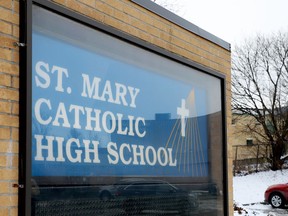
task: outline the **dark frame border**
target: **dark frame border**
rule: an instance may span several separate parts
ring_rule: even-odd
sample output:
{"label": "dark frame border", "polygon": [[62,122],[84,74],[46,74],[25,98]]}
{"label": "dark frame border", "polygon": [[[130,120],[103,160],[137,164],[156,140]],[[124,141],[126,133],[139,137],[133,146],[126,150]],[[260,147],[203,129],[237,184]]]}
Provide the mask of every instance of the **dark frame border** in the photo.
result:
{"label": "dark frame border", "polygon": [[32,27],[31,23],[32,17],[32,2],[28,1],[20,1],[20,14],[19,19],[20,27],[19,40],[19,44],[23,44],[19,48],[19,67],[20,71],[19,102],[19,168],[18,172],[19,177],[18,186],[18,215],[31,215],[31,194],[30,190],[31,186],[31,161],[27,158],[31,158],[31,148],[29,144],[31,140],[31,121],[30,119],[31,113],[30,113],[32,101],[31,95],[32,91],[31,86],[31,73],[27,73],[32,70],[32,64],[30,63],[32,58],[32,48],[31,44],[32,40]]}
{"label": "dark frame border", "polygon": [[[32,73],[31,75],[32,67],[32,5],[34,4],[60,15],[87,26],[100,31],[139,47],[174,61],[188,66],[206,74],[216,77],[221,81],[221,94],[223,97],[221,102],[222,106],[222,118],[223,126],[222,130],[223,144],[223,165],[223,205],[224,215],[229,215],[228,200],[228,176],[227,172],[228,168],[227,145],[227,134],[226,130],[227,125],[226,110],[226,96],[225,92],[226,86],[226,76],[197,63],[174,54],[166,50],[149,43],[143,41],[114,28],[108,26],[65,8],[58,5],[50,1],[44,0],[24,0],[20,2],[20,38],[19,43],[21,43],[19,52],[20,52],[20,98],[19,103],[20,109],[19,118],[20,116],[19,131],[19,178],[18,215],[31,215],[31,159],[30,161],[31,155],[31,135],[32,127],[31,116],[32,104],[31,99],[32,91],[31,87]],[[164,9],[167,14],[164,16],[161,12],[163,8],[151,2],[156,8],[153,12],[167,19],[167,17],[171,16],[172,20],[168,19],[170,21],[178,25],[179,25],[172,17],[176,15]],[[213,42],[230,51],[230,44],[224,41],[224,46],[208,38],[203,33],[201,36]],[[144,6],[143,1],[137,0],[130,0],[133,2],[142,6]],[[192,27],[194,25],[187,21]],[[198,35],[198,33],[190,30],[192,32]],[[186,26],[180,26],[186,29]],[[214,36],[208,33],[213,38]]]}

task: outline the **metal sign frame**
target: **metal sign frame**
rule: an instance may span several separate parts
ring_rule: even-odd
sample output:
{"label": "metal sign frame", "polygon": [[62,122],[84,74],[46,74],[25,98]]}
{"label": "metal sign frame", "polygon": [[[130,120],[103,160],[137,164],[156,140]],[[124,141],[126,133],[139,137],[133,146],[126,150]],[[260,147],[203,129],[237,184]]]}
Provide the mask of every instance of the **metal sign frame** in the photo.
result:
{"label": "metal sign frame", "polygon": [[[19,150],[19,215],[31,215],[31,159],[31,139],[32,123],[31,119],[32,101],[31,97],[32,93],[31,83],[32,77],[31,70],[32,72],[32,5],[36,5],[67,18],[102,32],[146,50],[169,59],[195,69],[206,74],[210,75],[219,79],[221,83],[221,91],[222,99],[221,103],[222,109],[222,118],[223,125],[222,132],[223,142],[222,155],[224,156],[222,165],[223,169],[223,177],[224,197],[223,207],[225,215],[228,215],[228,176],[225,170],[227,170],[227,160],[226,117],[225,91],[226,87],[226,76],[180,56],[174,54],[166,50],[143,41],[116,29],[71,11],[56,4],[50,1],[40,0],[28,0],[20,2],[20,40],[19,42],[20,50],[20,111]],[[221,41],[220,45],[224,43],[225,47],[228,48],[227,44]],[[153,11],[157,13],[157,6],[155,6],[156,10]],[[210,34],[209,38],[214,38]]]}

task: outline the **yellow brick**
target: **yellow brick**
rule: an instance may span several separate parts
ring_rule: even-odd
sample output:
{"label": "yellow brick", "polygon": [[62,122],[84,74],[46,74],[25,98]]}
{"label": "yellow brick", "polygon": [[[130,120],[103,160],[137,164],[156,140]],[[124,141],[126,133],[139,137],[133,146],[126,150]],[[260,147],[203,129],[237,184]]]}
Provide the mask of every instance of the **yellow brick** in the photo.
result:
{"label": "yellow brick", "polygon": [[[81,11],[83,11],[81,12],[85,14],[85,6],[84,5],[79,3],[72,0],[67,2],[67,7],[71,9],[79,12]],[[83,9],[84,9],[84,10],[80,10]]]}
{"label": "yellow brick", "polygon": [[17,206],[13,206],[15,207],[9,208],[10,210],[10,215],[8,216],[21,216],[19,215],[18,214],[18,210]]}
{"label": "yellow brick", "polygon": [[12,9],[12,5],[13,5],[11,0],[1,0],[0,2],[0,6],[10,10]]}
{"label": "yellow brick", "polygon": [[123,29],[127,29],[124,27],[126,27],[124,23],[112,17],[106,16],[105,19],[105,23],[111,26],[115,27],[118,26],[116,27]]}
{"label": "yellow brick", "polygon": [[14,181],[18,180],[18,169],[13,169],[1,168],[0,171],[0,179],[3,180],[16,180]]}
{"label": "yellow brick", "polygon": [[2,20],[15,24],[19,24],[19,15],[18,13],[14,13],[13,11],[3,8],[0,8],[0,20]]}
{"label": "yellow brick", "polygon": [[[110,5],[112,7],[120,11],[122,11],[124,6],[126,6],[122,4],[124,3],[120,1],[110,0],[105,0],[105,3]],[[99,2],[96,2],[96,6],[98,3]]]}
{"label": "yellow brick", "polygon": [[0,127],[0,139],[5,140],[11,139],[10,138],[10,128],[6,127]]}
{"label": "yellow brick", "polygon": [[126,22],[130,19],[129,15],[117,10],[115,10],[113,14],[115,18],[124,21],[122,22]]}
{"label": "yellow brick", "polygon": [[2,37],[0,34],[1,47],[12,49],[16,49],[18,50],[19,48],[13,44],[16,42],[18,42],[14,39],[3,35]]}
{"label": "yellow brick", "polygon": [[17,88],[18,90],[19,86],[19,77],[17,77],[13,76],[12,79],[12,86],[13,88]]}
{"label": "yellow brick", "polygon": [[0,155],[0,167],[4,167],[17,168],[18,166],[18,155],[10,154],[4,154]]}
{"label": "yellow brick", "polygon": [[0,208],[0,215],[3,216],[10,216],[9,211],[9,209],[7,208]]}
{"label": "yellow brick", "polygon": [[0,21],[0,32],[2,33],[11,35],[12,33],[12,25],[6,22],[2,21]]}
{"label": "yellow brick", "polygon": [[4,114],[0,114],[0,125],[5,126],[19,127],[19,117],[17,116],[13,116]]}
{"label": "yellow brick", "polygon": [[18,155],[10,154],[4,154],[0,155],[0,167],[4,167],[17,168],[18,166]]}
{"label": "yellow brick", "polygon": [[14,0],[13,3],[13,12],[18,13],[19,15],[20,5],[19,7],[19,2]]}
{"label": "yellow brick", "polygon": [[[9,141],[0,141],[1,146],[0,147],[1,164],[3,164],[3,158],[6,154],[9,148],[8,145],[9,147]],[[1,182],[1,178],[0,180]]]}
{"label": "yellow brick", "polygon": [[156,25],[154,24],[156,23],[160,23],[159,21],[155,20],[155,17],[152,17],[150,16],[146,13],[140,13],[140,20],[142,20],[146,22],[147,24],[152,25],[156,27],[157,26],[159,29],[159,27],[163,27],[163,23],[159,24],[158,26]]}
{"label": "yellow brick", "polygon": [[141,16],[139,15],[142,14],[138,12],[140,11],[132,7],[128,6],[125,7],[123,7],[123,12],[124,12],[128,14],[133,17],[140,19]]}
{"label": "yellow brick", "polygon": [[12,128],[12,131],[11,136],[12,140],[17,141],[19,140],[19,129],[17,128]]}
{"label": "yellow brick", "polygon": [[10,194],[18,194],[19,191],[18,190],[19,188],[15,186],[12,185],[18,183],[15,181],[9,181],[11,182],[10,189]]}
{"label": "yellow brick", "polygon": [[66,0],[53,0],[53,2],[63,5],[67,4],[66,3]]}
{"label": "yellow brick", "polygon": [[0,74],[0,86],[6,86],[10,87],[11,86],[11,82],[12,80],[10,75],[2,74]]}
{"label": "yellow brick", "polygon": [[12,52],[12,56],[13,62],[18,63],[19,63],[19,52],[15,50]]}
{"label": "yellow brick", "polygon": [[2,194],[9,193],[10,189],[10,183],[8,182],[0,182],[0,194]]}
{"label": "yellow brick", "polygon": [[11,109],[12,105],[10,102],[2,101],[0,101],[0,114],[1,112],[4,113],[11,113]]}
{"label": "yellow brick", "polygon": [[111,6],[104,3],[97,2],[96,5],[96,9],[102,12],[103,13],[107,14],[111,16],[114,12],[114,8],[111,7]]}
{"label": "yellow brick", "polygon": [[80,0],[78,1],[86,5],[93,7],[95,7],[95,1],[93,0]]}
{"label": "yellow brick", "polygon": [[13,44],[17,41],[16,40],[6,36],[1,36],[0,34],[0,42],[1,40],[0,46],[6,48],[15,49],[19,49],[18,47]]}
{"label": "yellow brick", "polygon": [[19,104],[17,103],[13,103],[12,106],[12,114],[17,115],[19,114]]}
{"label": "yellow brick", "polygon": [[19,41],[19,36],[20,30],[18,25],[13,25],[12,28],[12,35],[18,39]]}
{"label": "yellow brick", "polygon": [[2,88],[0,88],[0,99],[4,99],[9,100],[19,101],[19,92],[14,90]]}
{"label": "yellow brick", "polygon": [[10,61],[12,60],[12,50],[4,48],[1,48],[0,46],[0,59],[2,59]]}
{"label": "yellow brick", "polygon": [[5,206],[9,207],[13,206],[17,206],[18,202],[18,196],[16,195],[7,195],[3,196],[0,196],[0,206],[3,206],[1,207]]}
{"label": "yellow brick", "polygon": [[3,167],[8,166],[7,161],[8,161],[7,158],[9,156],[5,155],[0,155],[0,167]]}
{"label": "yellow brick", "polygon": [[9,157],[10,161],[8,162],[12,163],[9,165],[13,168],[17,168],[19,164],[19,159],[18,155],[12,155]]}
{"label": "yellow brick", "polygon": [[19,153],[19,149],[18,144],[17,142],[7,141],[0,141],[0,153]]}
{"label": "yellow brick", "polygon": [[2,72],[13,75],[19,75],[19,66],[18,64],[14,64],[6,62],[1,62],[0,60],[0,72]]}

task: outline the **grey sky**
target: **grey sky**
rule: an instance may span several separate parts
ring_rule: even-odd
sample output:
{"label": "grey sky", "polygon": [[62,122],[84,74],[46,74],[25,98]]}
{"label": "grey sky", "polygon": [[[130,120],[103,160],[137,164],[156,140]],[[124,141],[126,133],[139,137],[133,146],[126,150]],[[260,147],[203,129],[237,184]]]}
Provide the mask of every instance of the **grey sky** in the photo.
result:
{"label": "grey sky", "polygon": [[288,0],[156,0],[156,2],[170,4],[169,7],[173,7],[177,14],[188,20],[194,24],[216,36],[232,44],[232,45],[239,44],[246,38],[254,36],[258,33],[268,34],[272,32],[283,31],[288,31]]}

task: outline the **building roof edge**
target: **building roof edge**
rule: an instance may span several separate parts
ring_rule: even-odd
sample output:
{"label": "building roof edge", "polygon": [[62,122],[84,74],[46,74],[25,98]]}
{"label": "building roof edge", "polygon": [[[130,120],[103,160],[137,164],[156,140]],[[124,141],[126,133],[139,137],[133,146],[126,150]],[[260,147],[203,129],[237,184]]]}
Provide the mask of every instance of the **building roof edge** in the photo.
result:
{"label": "building roof edge", "polygon": [[218,37],[204,30],[185,19],[166,9],[155,3],[150,0],[130,0],[133,2],[160,16],[169,21],[193,33],[207,40],[216,44],[229,51],[231,51],[231,44]]}

